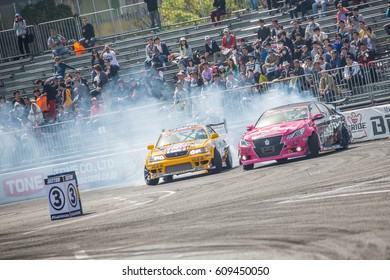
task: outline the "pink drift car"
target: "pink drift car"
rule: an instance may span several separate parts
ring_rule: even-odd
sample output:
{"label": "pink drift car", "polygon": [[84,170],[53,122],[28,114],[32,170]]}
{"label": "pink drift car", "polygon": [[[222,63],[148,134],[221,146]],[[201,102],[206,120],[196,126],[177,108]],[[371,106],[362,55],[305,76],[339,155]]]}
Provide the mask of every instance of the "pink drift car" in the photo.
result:
{"label": "pink drift car", "polygon": [[263,113],[254,126],[247,126],[248,131],[243,135],[238,146],[239,150],[239,160],[245,171],[253,169],[255,163],[273,160],[283,163],[289,158],[304,156],[316,156],[320,151],[331,150],[347,149],[350,143],[351,137],[351,132],[346,122],[345,117],[323,103],[314,101],[292,104],[271,109]]}

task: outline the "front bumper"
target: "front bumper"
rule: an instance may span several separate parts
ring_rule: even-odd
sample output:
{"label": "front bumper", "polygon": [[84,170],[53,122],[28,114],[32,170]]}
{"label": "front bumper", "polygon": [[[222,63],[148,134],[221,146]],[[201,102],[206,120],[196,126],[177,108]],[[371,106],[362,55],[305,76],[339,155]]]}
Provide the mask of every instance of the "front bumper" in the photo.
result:
{"label": "front bumper", "polygon": [[212,156],[210,152],[202,154],[194,155],[187,155],[183,157],[166,159],[164,160],[151,163],[147,162],[146,167],[150,174],[150,178],[153,179],[160,178],[165,176],[182,174],[199,171],[211,169]]}
{"label": "front bumper", "polygon": [[[245,165],[274,160],[277,160],[291,158],[305,156],[308,150],[308,137],[302,136],[295,139],[291,139],[285,140],[277,145],[275,145],[275,148],[263,146],[255,146],[252,141],[250,146],[243,146],[239,145],[239,160],[240,164]],[[278,145],[280,145],[280,152],[278,152]]]}

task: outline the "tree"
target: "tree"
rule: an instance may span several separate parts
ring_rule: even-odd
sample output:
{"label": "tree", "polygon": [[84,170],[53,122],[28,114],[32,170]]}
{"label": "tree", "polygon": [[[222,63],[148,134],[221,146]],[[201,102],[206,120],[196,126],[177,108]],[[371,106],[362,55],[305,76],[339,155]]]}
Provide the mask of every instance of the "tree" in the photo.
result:
{"label": "tree", "polygon": [[65,18],[73,16],[72,11],[70,6],[63,4],[56,5],[54,0],[42,0],[38,2],[39,3],[26,5],[22,12],[23,17],[29,20],[28,24],[38,24],[44,22]]}

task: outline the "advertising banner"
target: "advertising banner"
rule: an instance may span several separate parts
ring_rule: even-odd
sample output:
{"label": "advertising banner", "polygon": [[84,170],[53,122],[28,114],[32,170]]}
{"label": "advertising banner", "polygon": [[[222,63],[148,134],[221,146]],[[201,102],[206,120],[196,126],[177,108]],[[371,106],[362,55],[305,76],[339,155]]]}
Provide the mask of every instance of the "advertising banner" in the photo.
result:
{"label": "advertising banner", "polygon": [[4,174],[0,174],[0,205],[6,203],[21,201],[29,199],[45,197],[45,178],[51,175],[75,171],[77,174],[77,182],[81,191],[102,187],[127,185],[128,186],[134,186],[143,183],[143,169],[144,161],[147,151],[146,150],[139,151],[123,152],[119,154],[113,155],[89,158],[81,160],[77,160],[64,163],[43,166],[26,170],[12,172]]}
{"label": "advertising banner", "polygon": [[346,118],[348,124],[352,132],[353,142],[359,142],[390,137],[390,105],[382,105],[384,106],[379,106],[367,108],[345,112],[342,113]]}

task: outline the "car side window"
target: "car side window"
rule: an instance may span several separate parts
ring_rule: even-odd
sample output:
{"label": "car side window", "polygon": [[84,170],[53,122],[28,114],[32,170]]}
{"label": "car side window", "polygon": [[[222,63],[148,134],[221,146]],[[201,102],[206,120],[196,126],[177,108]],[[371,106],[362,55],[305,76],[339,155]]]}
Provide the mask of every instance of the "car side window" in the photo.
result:
{"label": "car side window", "polygon": [[313,103],[312,105],[311,103],[309,107],[311,114],[312,119],[316,114],[320,114],[321,113],[317,106]]}
{"label": "car side window", "polygon": [[207,129],[210,136],[212,136],[210,135],[216,132],[211,128],[212,127],[207,126]]}
{"label": "car side window", "polygon": [[320,103],[317,103],[317,105],[319,108],[320,112],[324,114],[326,116],[327,116],[331,115],[331,111],[324,105]]}

